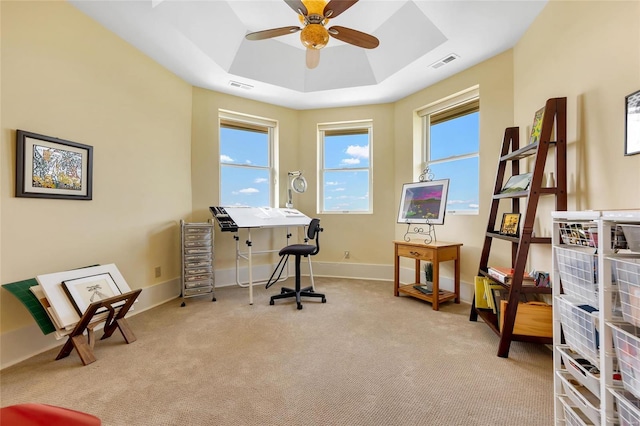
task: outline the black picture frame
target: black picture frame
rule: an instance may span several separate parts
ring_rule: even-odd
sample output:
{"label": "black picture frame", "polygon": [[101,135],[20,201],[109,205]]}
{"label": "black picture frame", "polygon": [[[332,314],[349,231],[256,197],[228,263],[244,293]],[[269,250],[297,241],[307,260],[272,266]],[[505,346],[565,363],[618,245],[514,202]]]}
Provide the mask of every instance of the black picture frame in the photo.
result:
{"label": "black picture frame", "polygon": [[499,232],[501,235],[517,237],[519,236],[519,225],[521,214],[519,213],[504,213],[503,216]]}
{"label": "black picture frame", "polygon": [[61,199],[92,200],[93,147],[88,145],[56,138],[22,130],[16,130],[16,170],[15,197]]}
{"label": "black picture frame", "polygon": [[639,90],[625,97],[625,155],[631,155],[640,154],[640,90]]}

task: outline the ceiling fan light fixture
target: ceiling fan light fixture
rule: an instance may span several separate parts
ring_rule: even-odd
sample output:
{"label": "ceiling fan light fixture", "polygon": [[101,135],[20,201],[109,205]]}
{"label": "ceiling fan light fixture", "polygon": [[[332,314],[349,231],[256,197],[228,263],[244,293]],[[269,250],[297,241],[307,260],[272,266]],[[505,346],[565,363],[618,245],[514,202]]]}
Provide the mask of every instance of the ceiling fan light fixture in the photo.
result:
{"label": "ceiling fan light fixture", "polygon": [[320,49],[326,46],[329,40],[329,35],[326,29],[323,25],[319,24],[307,24],[302,30],[300,34],[300,39],[303,45],[308,48],[315,49]]}
{"label": "ceiling fan light fixture", "polygon": [[304,5],[307,9],[307,15],[318,15],[323,16],[323,11],[327,3],[327,0],[301,0]]}

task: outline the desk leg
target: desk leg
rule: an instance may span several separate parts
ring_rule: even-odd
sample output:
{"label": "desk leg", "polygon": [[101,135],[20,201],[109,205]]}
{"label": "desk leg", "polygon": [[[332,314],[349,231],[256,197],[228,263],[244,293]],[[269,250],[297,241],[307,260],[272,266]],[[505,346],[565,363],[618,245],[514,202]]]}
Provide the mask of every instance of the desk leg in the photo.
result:
{"label": "desk leg", "polygon": [[397,245],[395,250],[394,271],[394,296],[399,296],[399,258],[398,254]]}
{"label": "desk leg", "polygon": [[433,268],[433,283],[432,281],[433,288],[432,305],[432,309],[438,311],[439,309],[439,261],[436,255],[432,262]]}
{"label": "desk leg", "polygon": [[249,304],[253,306],[253,288],[252,265],[252,252],[251,231],[248,227],[248,238],[247,242],[248,248],[248,263],[249,285]]}
{"label": "desk leg", "polygon": [[454,302],[458,304],[460,303],[460,249],[458,246],[454,266],[454,289],[456,296]]}

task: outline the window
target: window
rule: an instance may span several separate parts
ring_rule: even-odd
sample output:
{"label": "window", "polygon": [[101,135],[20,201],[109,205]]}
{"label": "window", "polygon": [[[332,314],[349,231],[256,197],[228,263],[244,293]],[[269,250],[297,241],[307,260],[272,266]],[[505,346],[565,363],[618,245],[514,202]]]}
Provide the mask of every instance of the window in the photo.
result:
{"label": "window", "polygon": [[446,211],[450,213],[463,214],[478,214],[479,208],[479,91],[477,87],[438,102],[418,111],[418,115],[422,117],[424,163],[434,175],[434,179],[450,178],[449,193]]}
{"label": "window", "polygon": [[320,213],[372,213],[372,169],[371,165],[372,139],[372,121],[365,121],[323,124],[318,126],[320,146],[319,165],[319,177],[320,187],[318,193],[319,200],[318,204]]}
{"label": "window", "polygon": [[275,179],[274,154],[275,144],[276,122],[235,113],[221,111],[219,115],[220,175],[220,206],[227,206],[272,207],[276,205],[274,186]]}

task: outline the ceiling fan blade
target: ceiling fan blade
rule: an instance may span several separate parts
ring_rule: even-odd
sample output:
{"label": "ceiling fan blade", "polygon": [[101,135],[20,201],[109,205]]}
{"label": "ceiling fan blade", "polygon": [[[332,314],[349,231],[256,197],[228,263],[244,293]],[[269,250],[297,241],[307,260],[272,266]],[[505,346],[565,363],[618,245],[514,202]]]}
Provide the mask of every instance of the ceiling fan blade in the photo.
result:
{"label": "ceiling fan blade", "polygon": [[307,16],[308,12],[306,6],[299,0],[283,0],[297,13],[302,13],[303,16]]}
{"label": "ceiling fan blade", "polygon": [[245,39],[254,41],[257,40],[262,40],[275,37],[294,33],[301,30],[296,26],[290,26],[288,27],[284,27],[276,28],[254,32],[246,34]]}
{"label": "ceiling fan blade", "polygon": [[336,17],[342,13],[355,4],[359,0],[331,0],[325,7],[323,13],[324,17],[327,18],[332,19]]}
{"label": "ceiling fan blade", "polygon": [[333,37],[344,42],[360,47],[370,49],[378,47],[379,41],[376,37],[353,29],[339,26],[334,26],[328,29],[328,33]]}
{"label": "ceiling fan blade", "polygon": [[319,63],[320,57],[320,50],[318,49],[307,48],[306,53],[306,65],[308,69],[313,69],[317,67]]}

